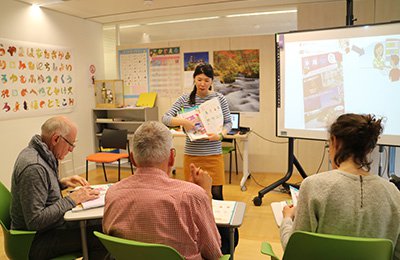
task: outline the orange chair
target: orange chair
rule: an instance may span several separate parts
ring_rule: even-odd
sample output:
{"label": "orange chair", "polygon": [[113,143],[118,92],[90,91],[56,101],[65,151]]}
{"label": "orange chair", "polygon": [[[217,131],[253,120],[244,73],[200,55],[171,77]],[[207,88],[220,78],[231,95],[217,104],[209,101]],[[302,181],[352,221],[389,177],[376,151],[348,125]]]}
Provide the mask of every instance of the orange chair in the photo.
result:
{"label": "orange chair", "polygon": [[[86,180],[88,180],[88,163],[91,162],[101,163],[102,164],[105,180],[107,183],[107,177],[106,173],[105,164],[106,163],[118,162],[118,182],[120,179],[120,169],[121,159],[128,158],[130,165],[132,175],[133,173],[133,167],[130,155],[129,141],[127,137],[127,130],[104,129],[102,133],[101,137],[99,141],[99,150],[101,151],[90,155],[86,157]],[[103,148],[104,149],[110,149],[110,148],[127,150],[128,153],[101,152]]]}

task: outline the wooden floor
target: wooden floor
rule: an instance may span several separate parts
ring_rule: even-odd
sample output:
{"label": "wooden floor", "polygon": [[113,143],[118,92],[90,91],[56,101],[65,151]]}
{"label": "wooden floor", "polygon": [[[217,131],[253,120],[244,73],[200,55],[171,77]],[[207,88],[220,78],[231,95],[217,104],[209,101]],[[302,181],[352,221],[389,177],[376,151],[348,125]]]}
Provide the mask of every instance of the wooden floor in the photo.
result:
{"label": "wooden floor", "polygon": [[[271,202],[285,200],[291,197],[287,194],[276,191],[272,191],[266,194],[263,198],[261,206],[254,206],[252,200],[262,188],[274,182],[283,176],[284,173],[277,174],[271,173],[253,173],[246,183],[247,191],[242,192],[239,185],[242,174],[236,175],[233,172],[232,179],[232,184],[226,184],[223,191],[225,200],[244,201],[247,205],[243,224],[239,229],[239,233],[240,237],[238,245],[235,252],[235,260],[242,260],[270,259],[260,253],[260,246],[262,241],[269,241],[272,245],[275,252],[278,256],[282,257],[282,251],[279,238],[279,230],[275,222],[270,205]],[[98,167],[97,172],[93,171],[89,173],[89,183],[96,184],[104,183],[104,179],[102,169]],[[3,246],[4,245],[2,232],[0,230],[0,260],[7,259]],[[112,170],[108,170],[108,182],[117,182],[117,173]],[[290,181],[291,183],[295,183],[301,180],[300,175],[294,174]],[[174,178],[181,179],[183,175],[181,169],[178,169]],[[126,177],[130,175],[130,171],[122,171],[122,178]],[[228,177],[228,172],[225,177]]]}

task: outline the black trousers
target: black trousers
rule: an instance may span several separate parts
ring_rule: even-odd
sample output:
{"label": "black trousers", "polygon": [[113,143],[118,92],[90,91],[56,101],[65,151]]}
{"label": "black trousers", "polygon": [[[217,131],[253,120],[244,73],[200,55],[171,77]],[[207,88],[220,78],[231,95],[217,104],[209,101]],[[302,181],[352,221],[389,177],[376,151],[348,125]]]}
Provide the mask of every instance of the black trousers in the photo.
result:
{"label": "black trousers", "polygon": [[[31,246],[29,255],[29,259],[40,260],[48,259],[70,253],[82,251],[81,234],[78,222],[66,222],[64,226],[52,229],[42,232],[37,232]],[[98,239],[98,238],[94,236],[93,231],[97,231],[102,232],[101,220],[87,221],[87,238],[89,257],[91,259],[104,259],[107,253],[107,251]]]}

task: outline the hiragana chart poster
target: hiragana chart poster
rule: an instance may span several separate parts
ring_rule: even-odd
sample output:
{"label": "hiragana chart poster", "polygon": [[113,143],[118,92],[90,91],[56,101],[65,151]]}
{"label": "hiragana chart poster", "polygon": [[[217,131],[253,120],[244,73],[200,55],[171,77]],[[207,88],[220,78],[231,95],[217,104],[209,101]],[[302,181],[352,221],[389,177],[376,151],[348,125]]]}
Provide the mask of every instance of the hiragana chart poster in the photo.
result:
{"label": "hiragana chart poster", "polygon": [[137,49],[131,49],[121,50],[118,52],[119,62],[119,69],[120,77],[124,82],[124,98],[133,98],[138,97],[141,93],[145,93],[149,91],[149,84],[148,61],[148,49],[144,48],[139,48]]}
{"label": "hiragana chart poster", "polygon": [[0,120],[20,117],[35,116],[58,113],[67,112],[71,111],[75,105],[74,90],[74,72],[73,55],[70,49],[62,47],[45,45],[36,43],[15,41],[7,39],[0,39]]}
{"label": "hiragana chart poster", "polygon": [[174,97],[181,92],[182,88],[181,84],[181,68],[180,47],[167,47],[165,48],[150,49],[150,85],[151,91],[156,92],[161,96],[166,97]]}

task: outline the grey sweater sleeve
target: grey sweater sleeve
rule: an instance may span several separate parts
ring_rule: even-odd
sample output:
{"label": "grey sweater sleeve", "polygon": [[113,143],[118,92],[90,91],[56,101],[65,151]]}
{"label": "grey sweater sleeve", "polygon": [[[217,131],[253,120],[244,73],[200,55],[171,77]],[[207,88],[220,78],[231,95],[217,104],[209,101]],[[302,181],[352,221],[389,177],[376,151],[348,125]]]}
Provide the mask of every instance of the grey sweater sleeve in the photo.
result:
{"label": "grey sweater sleeve", "polygon": [[286,248],[287,243],[292,233],[296,230],[308,231],[312,232],[316,232],[316,228],[318,225],[318,221],[316,217],[316,212],[317,210],[311,198],[309,190],[309,179],[305,179],[302,183],[297,205],[296,210],[296,216],[293,222],[290,218],[284,218],[281,225],[280,230],[281,243],[283,248]]}
{"label": "grey sweater sleeve", "polygon": [[280,237],[283,250],[284,249],[285,249],[287,244],[290,237],[293,232],[292,230],[293,228],[293,222],[291,218],[284,218],[280,226]]}
{"label": "grey sweater sleeve", "polygon": [[62,225],[64,221],[63,217],[65,212],[73,208],[76,204],[68,197],[62,198],[58,184],[58,180],[54,175],[46,173],[45,169],[39,166],[29,166],[21,176],[19,183],[19,194],[17,194],[21,203],[22,212],[25,220],[26,227],[30,230],[42,231]]}

